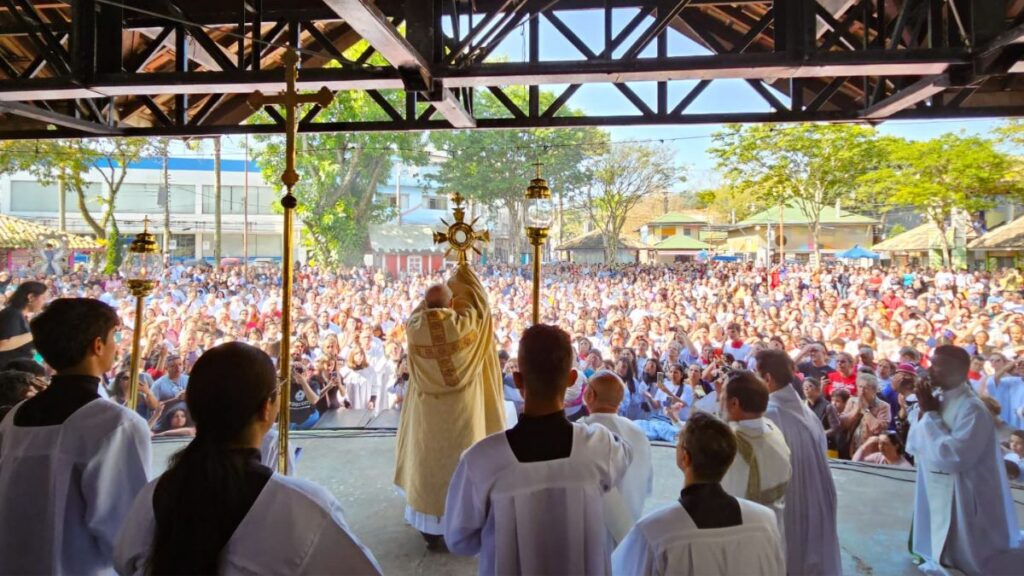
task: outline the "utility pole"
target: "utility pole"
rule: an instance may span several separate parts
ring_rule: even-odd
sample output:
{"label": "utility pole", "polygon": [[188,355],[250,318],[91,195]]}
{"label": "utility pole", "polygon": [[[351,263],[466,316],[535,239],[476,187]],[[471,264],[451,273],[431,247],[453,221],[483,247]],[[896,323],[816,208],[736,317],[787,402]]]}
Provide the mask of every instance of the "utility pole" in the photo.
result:
{"label": "utility pole", "polygon": [[162,144],[162,161],[163,179],[162,183],[163,191],[163,210],[164,214],[163,231],[163,252],[166,258],[170,256],[170,240],[171,230],[170,219],[169,174],[169,140],[164,140]]}
{"label": "utility pole", "polygon": [[243,215],[243,275],[247,276],[249,252],[248,247],[249,233],[248,210],[249,188],[248,168],[249,164],[249,143],[248,134],[246,134],[244,144],[245,150],[244,173]]}
{"label": "utility pole", "polygon": [[214,249],[215,265],[217,270],[221,269],[222,249],[222,226],[221,219],[222,215],[221,162],[221,141],[220,136],[216,136],[213,140],[214,148],[214,162],[215,182],[214,186],[215,200],[215,244]]}
{"label": "utility pole", "polygon": [[397,225],[401,226],[402,222],[401,188],[401,181],[402,165],[397,163],[396,168],[395,202],[397,217]]}

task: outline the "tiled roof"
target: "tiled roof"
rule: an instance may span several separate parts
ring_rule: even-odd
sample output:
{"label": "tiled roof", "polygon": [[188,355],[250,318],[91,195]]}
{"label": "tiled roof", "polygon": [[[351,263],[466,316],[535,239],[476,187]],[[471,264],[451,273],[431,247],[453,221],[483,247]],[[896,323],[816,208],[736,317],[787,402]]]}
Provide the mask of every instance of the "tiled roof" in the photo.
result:
{"label": "tiled roof", "polygon": [[[578,250],[583,249],[604,250],[604,238],[599,230],[595,230],[564,242],[555,249],[558,250]],[[620,237],[618,248],[629,250],[638,250],[643,247],[637,242]]]}
{"label": "tiled roof", "polygon": [[55,229],[40,224],[6,215],[0,214],[0,249],[20,249],[33,248],[40,237],[52,235],[65,238],[69,249],[83,251],[101,249],[101,244],[87,237],[68,233],[62,233]]}
{"label": "tiled roof", "polygon": [[1021,217],[992,230],[980,237],[968,246],[972,249],[1005,250],[1015,250],[1024,249],[1024,217]]}

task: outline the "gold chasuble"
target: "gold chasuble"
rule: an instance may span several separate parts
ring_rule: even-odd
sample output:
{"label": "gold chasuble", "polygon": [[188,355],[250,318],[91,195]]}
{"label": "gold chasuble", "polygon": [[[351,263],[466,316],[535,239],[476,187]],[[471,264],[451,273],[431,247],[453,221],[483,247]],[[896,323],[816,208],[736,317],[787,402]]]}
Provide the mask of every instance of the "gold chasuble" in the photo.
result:
{"label": "gold chasuble", "polygon": [[418,513],[442,517],[449,483],[463,451],[486,436],[505,429],[502,383],[486,290],[468,264],[460,264],[448,282],[453,298],[453,308],[429,309],[424,301],[413,311],[406,325],[409,368],[409,385],[403,404],[397,439],[395,484],[405,491],[408,505]]}

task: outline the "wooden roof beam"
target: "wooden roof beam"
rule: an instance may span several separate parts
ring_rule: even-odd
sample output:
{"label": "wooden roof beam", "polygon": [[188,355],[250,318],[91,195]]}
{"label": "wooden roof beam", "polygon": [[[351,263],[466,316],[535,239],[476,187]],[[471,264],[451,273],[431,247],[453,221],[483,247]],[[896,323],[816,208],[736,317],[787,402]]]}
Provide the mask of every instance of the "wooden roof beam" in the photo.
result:
{"label": "wooden roof beam", "polygon": [[324,0],[327,5],[345,20],[347,24],[363,38],[393,66],[403,72],[403,85],[407,90],[412,89],[424,92],[429,95],[428,101],[435,103],[435,108],[456,128],[475,128],[476,122],[472,115],[454,96],[449,89],[442,86],[435,91],[435,83],[428,60],[414,48],[412,44],[391,24],[380,10],[369,0]]}

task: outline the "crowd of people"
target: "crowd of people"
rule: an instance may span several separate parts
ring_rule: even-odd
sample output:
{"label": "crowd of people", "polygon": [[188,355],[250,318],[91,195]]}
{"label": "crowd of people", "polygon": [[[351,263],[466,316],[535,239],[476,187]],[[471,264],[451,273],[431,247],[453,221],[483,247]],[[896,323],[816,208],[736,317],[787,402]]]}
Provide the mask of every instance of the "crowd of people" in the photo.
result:
{"label": "crowd of people", "polygon": [[[1016,269],[988,272],[835,266],[818,269],[793,265],[771,271],[735,263],[688,264],[669,266],[600,267],[563,264],[544,267],[541,309],[542,322],[562,327],[572,336],[580,367],[580,385],[569,389],[566,409],[574,418],[586,414],[582,393],[583,380],[602,368],[616,372],[628,386],[620,413],[641,423],[652,440],[674,441],[680,425],[695,410],[719,412],[717,390],[731,369],[754,368],[755,352],[764,349],[785,350],[797,363],[798,390],[825,427],[833,457],[910,466],[902,452],[914,403],[913,383],[925,373],[931,351],[942,343],[960,345],[972,355],[971,383],[996,416],[1008,459],[1019,469],[1020,454],[1010,450],[1012,431],[1024,429],[1024,279]],[[331,271],[303,265],[296,274],[294,294],[292,428],[312,429],[326,413],[347,410],[381,411],[400,408],[407,379],[404,323],[427,287],[439,281],[441,275],[390,277],[370,267]],[[280,277],[273,269],[216,271],[175,263],[166,267],[164,279],[145,303],[141,343],[142,358],[137,409],[156,435],[192,435],[195,429],[182,398],[192,367],[202,352],[229,340],[250,343],[277,359],[280,354]],[[134,301],[122,279],[79,270],[60,277],[37,278],[46,297],[94,297],[114,307],[125,322],[119,336],[117,369],[107,375],[103,392],[122,405],[127,402]],[[514,371],[518,340],[528,323],[530,280],[522,270],[491,266],[481,273],[491,303],[494,331],[507,375]],[[40,388],[42,372],[28,365],[33,375],[7,374],[1,405]],[[25,316],[13,312],[29,302],[13,301],[0,320],[0,336],[28,333]],[[8,292],[32,279],[0,276],[0,289]],[[0,348],[0,363],[26,355]],[[506,397],[521,409],[521,400],[509,383]]]}
{"label": "crowd of people", "polygon": [[[526,328],[531,280],[518,269],[489,267],[480,275],[494,331],[505,401],[523,419],[504,434],[491,434],[463,454],[451,481],[440,529],[451,552],[481,556],[481,573],[549,570],[556,567],[592,573],[840,573],[836,496],[825,454],[884,466],[918,468],[913,547],[927,565],[957,566],[969,573],[1003,573],[1019,561],[1019,539],[1006,479],[1019,478],[1024,457],[1024,300],[1018,271],[960,272],[793,266],[765,271],[744,263],[681,263],[673,266],[587,267],[567,264],[545,267],[541,325]],[[334,571],[340,561],[360,573],[380,572],[373,557],[345,525],[333,496],[316,485],[273,475],[262,453],[281,401],[290,401],[292,428],[310,429],[328,412],[401,413],[409,383],[405,321],[417,310],[452,307],[451,294],[431,303],[440,275],[393,278],[367,267],[335,272],[302,266],[295,278],[295,325],[291,350],[281,350],[280,276],[169,266],[158,290],[144,303],[136,411],[139,418],[116,405],[128,403],[134,300],[121,280],[80,270],[61,277],[0,279],[8,304],[0,311],[0,486],[34,491],[33,475],[82,485],[56,501],[53,515],[37,516],[29,498],[0,514],[0,563],[7,570],[64,572],[84,561],[100,570],[112,562],[120,573],[213,572],[254,569],[253,558],[300,567],[296,572]],[[652,440],[676,445],[677,463],[687,479],[678,504],[641,518],[653,477],[643,448]],[[149,435],[195,435],[160,478],[149,482]],[[279,516],[293,522],[288,533],[323,536],[323,546],[271,546],[253,519]],[[24,525],[26,538],[74,516],[71,541],[38,555],[14,552],[32,547],[14,527]],[[928,515],[954,503],[957,531],[975,527],[982,517],[1000,518],[992,539],[955,531]],[[281,398],[274,365],[282,353],[294,360],[292,398]],[[514,537],[520,527],[557,526],[557,537]],[[200,546],[201,553],[185,558],[172,551]],[[961,497],[978,498],[973,508],[959,506]],[[494,510],[502,510],[502,530],[495,529]],[[551,511],[552,497],[567,505]]]}

